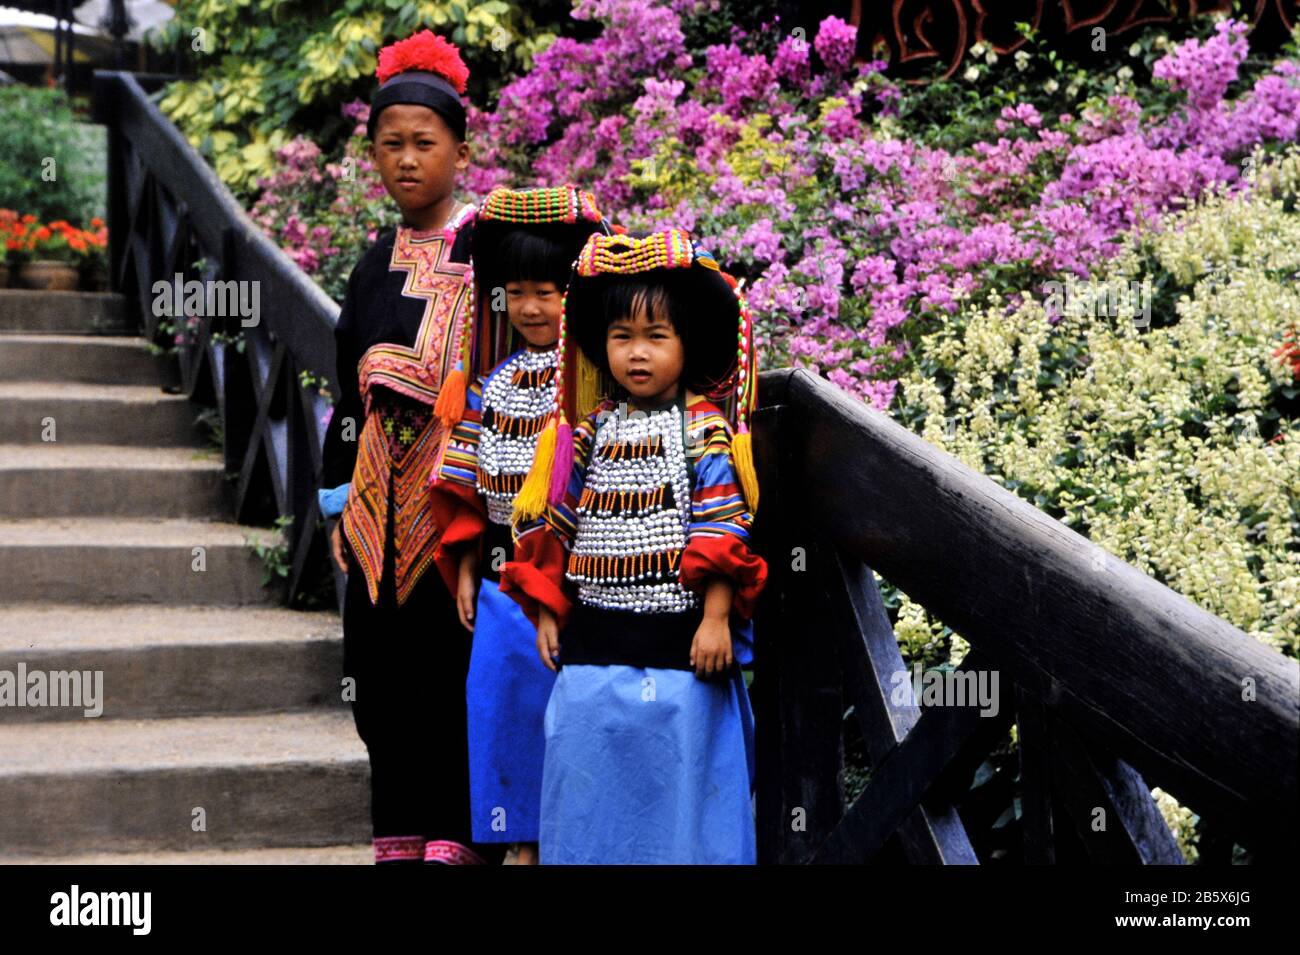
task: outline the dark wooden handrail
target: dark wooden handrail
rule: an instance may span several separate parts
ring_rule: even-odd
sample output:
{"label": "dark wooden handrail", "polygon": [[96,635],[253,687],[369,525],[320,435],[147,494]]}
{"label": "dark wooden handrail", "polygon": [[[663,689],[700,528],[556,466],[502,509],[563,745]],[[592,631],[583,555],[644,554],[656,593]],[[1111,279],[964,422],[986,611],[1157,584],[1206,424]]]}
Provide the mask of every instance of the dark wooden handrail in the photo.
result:
{"label": "dark wooden handrail", "polygon": [[[1300,667],[1103,550],[900,426],[804,370],[763,373],[754,436],[763,497],[754,534],[772,572],[758,612],[753,697],[758,724],[758,797],[760,862],[869,862],[893,841],[912,862],[973,863],[980,858],[958,808],[977,766],[1016,724],[1025,860],[1040,863],[1081,855],[1104,862],[1181,862],[1182,856],[1152,799],[1149,786],[1159,785],[1202,816],[1220,841],[1241,843],[1259,858],[1299,849],[1295,816],[1300,735]],[[302,370],[333,380],[336,305],[263,234],[130,74],[103,71],[95,75],[96,117],[109,127],[110,252],[112,285],[137,304],[147,338],[161,334],[151,304],[154,281],[182,277],[260,283],[261,324],[245,330],[205,317],[179,350],[186,394],[219,408],[227,469],[238,477],[233,508],[238,520],[292,517],[290,599],[312,561],[324,559],[316,498],[326,401],[297,378]],[[997,712],[955,706],[925,707],[895,690],[904,665],[872,568],[963,636],[973,647],[957,673],[1003,675]],[[871,769],[866,787],[850,802],[842,788],[846,710],[857,724]]]}
{"label": "dark wooden handrail", "polygon": [[[140,319],[144,337],[161,343],[160,317],[152,312],[154,282],[175,278],[257,283],[260,302],[259,324],[244,329],[239,320],[204,317],[179,348],[181,380],[187,395],[218,407],[227,470],[236,475],[234,509],[237,520],[263,522],[289,516],[292,563],[286,594],[291,599],[303,582],[306,568],[324,553],[316,498],[327,401],[313,388],[302,388],[298,377],[303,370],[328,381],[336,398],[333,328],[340,308],[261,231],[209,166],[151,100],[132,73],[97,70],[94,79],[95,119],[108,127],[110,274],[113,289],[127,295]],[[197,272],[193,263],[202,260],[207,267]]]}
{"label": "dark wooden handrail", "polygon": [[[789,598],[808,590],[796,577],[817,578],[803,627],[795,625],[798,609],[769,609],[770,652],[779,660],[813,652],[785,641],[808,641],[819,627],[838,633],[838,657],[854,667],[829,678],[849,688],[869,743],[892,721],[898,740],[912,739],[930,717],[903,707],[902,722],[883,694],[888,682],[865,680],[873,670],[886,679],[900,660],[871,661],[893,638],[866,566],[874,569],[968,640],[979,666],[1000,669],[1007,708],[1016,707],[1013,688],[1049,710],[1061,729],[1078,736],[1075,764],[1101,753],[1121,759],[1242,842],[1268,852],[1297,845],[1297,765],[1300,760],[1300,666],[1127,564],[881,414],[804,370],[763,374],[757,452],[766,503],[759,518],[778,588]],[[818,848],[832,859],[852,855],[829,825]],[[783,566],[796,546],[812,555],[802,576]],[[893,739],[877,753],[882,773],[902,743]],[[882,811],[878,793],[862,807],[868,821]],[[946,726],[943,736],[974,731],[975,726]],[[946,769],[949,753],[934,768]]]}

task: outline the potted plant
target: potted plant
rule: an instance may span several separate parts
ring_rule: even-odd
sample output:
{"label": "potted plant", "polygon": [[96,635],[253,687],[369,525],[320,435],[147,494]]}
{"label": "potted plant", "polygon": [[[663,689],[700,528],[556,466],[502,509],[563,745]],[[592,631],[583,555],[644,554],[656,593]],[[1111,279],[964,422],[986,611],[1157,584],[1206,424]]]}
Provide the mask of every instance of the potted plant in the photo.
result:
{"label": "potted plant", "polygon": [[80,233],[85,243],[84,249],[80,254],[81,288],[91,291],[104,291],[108,289],[107,263],[107,248],[108,230],[102,219],[96,217],[91,219],[90,228]]}
{"label": "potted plant", "polygon": [[7,288],[10,283],[10,260],[17,249],[19,242],[18,236],[20,231],[19,218],[15,211],[7,209],[0,209],[0,240],[3,244],[0,257],[0,289]]}
{"label": "potted plant", "polygon": [[23,239],[23,251],[27,253],[18,273],[19,283],[26,288],[50,291],[73,291],[79,287],[79,258],[85,250],[86,242],[81,231],[61,219],[46,225],[35,221],[27,223]]}

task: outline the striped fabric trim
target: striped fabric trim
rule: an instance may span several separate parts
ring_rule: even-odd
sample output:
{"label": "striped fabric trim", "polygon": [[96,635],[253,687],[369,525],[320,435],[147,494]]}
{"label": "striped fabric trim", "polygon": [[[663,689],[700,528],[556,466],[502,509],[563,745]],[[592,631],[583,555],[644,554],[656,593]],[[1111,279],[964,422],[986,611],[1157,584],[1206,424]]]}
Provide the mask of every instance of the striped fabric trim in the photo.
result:
{"label": "striped fabric trim", "polygon": [[423,836],[394,836],[373,838],[373,845],[375,862],[407,861],[422,860],[425,849],[425,840]]}
{"label": "striped fabric trim", "polygon": [[747,540],[753,519],[747,508],[731,456],[732,429],[724,417],[714,410],[701,409],[702,413],[687,425],[692,451],[698,454],[694,462],[694,477],[692,491],[690,536],[718,536],[728,534]]}
{"label": "striped fabric trim", "polygon": [[464,322],[472,320],[468,307],[472,294],[472,272],[469,264],[449,261],[451,242],[441,233],[418,239],[409,228],[399,227],[388,270],[407,272],[401,295],[425,301],[425,309],[413,348],[384,342],[371,346],[362,357],[358,368],[360,392],[368,410],[370,389],[377,384],[431,405],[436,402],[440,386],[458,358],[456,344]]}
{"label": "striped fabric trim", "polygon": [[480,855],[470,848],[458,842],[450,840],[434,840],[424,844],[423,861],[427,863],[436,863],[454,865],[482,865],[487,863]]}
{"label": "striped fabric trim", "polygon": [[438,420],[431,415],[425,428],[400,461],[392,462],[377,414],[368,414],[360,439],[351,495],[343,517],[344,532],[367,582],[367,589],[372,604],[378,604],[383,563],[390,477],[395,510],[394,519],[395,586],[398,604],[403,604],[433,559],[440,530],[434,521],[428,477],[438,454],[441,431]]}
{"label": "striped fabric trim", "polygon": [[475,380],[467,391],[466,410],[461,420],[453,429],[436,472],[436,479],[475,488],[478,463],[478,450],[482,427],[481,417],[483,385],[484,381],[482,377]]}

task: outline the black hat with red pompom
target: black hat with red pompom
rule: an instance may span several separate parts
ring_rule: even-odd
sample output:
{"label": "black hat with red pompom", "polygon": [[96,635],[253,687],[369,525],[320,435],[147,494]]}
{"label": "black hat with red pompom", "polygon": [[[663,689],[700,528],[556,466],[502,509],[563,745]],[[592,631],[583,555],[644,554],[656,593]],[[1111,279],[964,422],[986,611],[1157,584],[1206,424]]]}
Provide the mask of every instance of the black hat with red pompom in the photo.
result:
{"label": "black hat with red pompom", "polygon": [[367,127],[368,138],[374,140],[379,115],[386,107],[397,104],[410,104],[426,106],[440,115],[460,140],[465,138],[467,118],[465,108],[460,98],[467,86],[469,71],[461,58],[458,47],[426,29],[380,49],[376,74],[381,84],[372,101]]}

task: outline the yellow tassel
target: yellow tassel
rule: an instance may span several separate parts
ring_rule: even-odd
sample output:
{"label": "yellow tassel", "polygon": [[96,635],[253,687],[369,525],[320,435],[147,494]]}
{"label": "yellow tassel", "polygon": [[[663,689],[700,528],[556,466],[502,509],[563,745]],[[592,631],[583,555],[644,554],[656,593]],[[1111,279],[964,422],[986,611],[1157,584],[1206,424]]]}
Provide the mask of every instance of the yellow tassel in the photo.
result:
{"label": "yellow tassel", "polygon": [[512,517],[515,522],[537,519],[546,509],[557,434],[557,421],[553,415],[538,439],[532,465],[514,501]]}
{"label": "yellow tassel", "polygon": [[451,429],[460,422],[465,410],[466,378],[464,371],[457,366],[450,372],[442,383],[434,407],[434,412],[445,428]]}
{"label": "yellow tassel", "polygon": [[759,486],[753,458],[752,437],[748,430],[734,435],[732,443],[732,453],[735,466],[742,490],[751,514],[757,513],[759,499]]}
{"label": "yellow tassel", "polygon": [[575,356],[574,383],[576,402],[575,406],[579,420],[591,412],[604,396],[600,392],[600,379],[597,367],[580,352]]}

